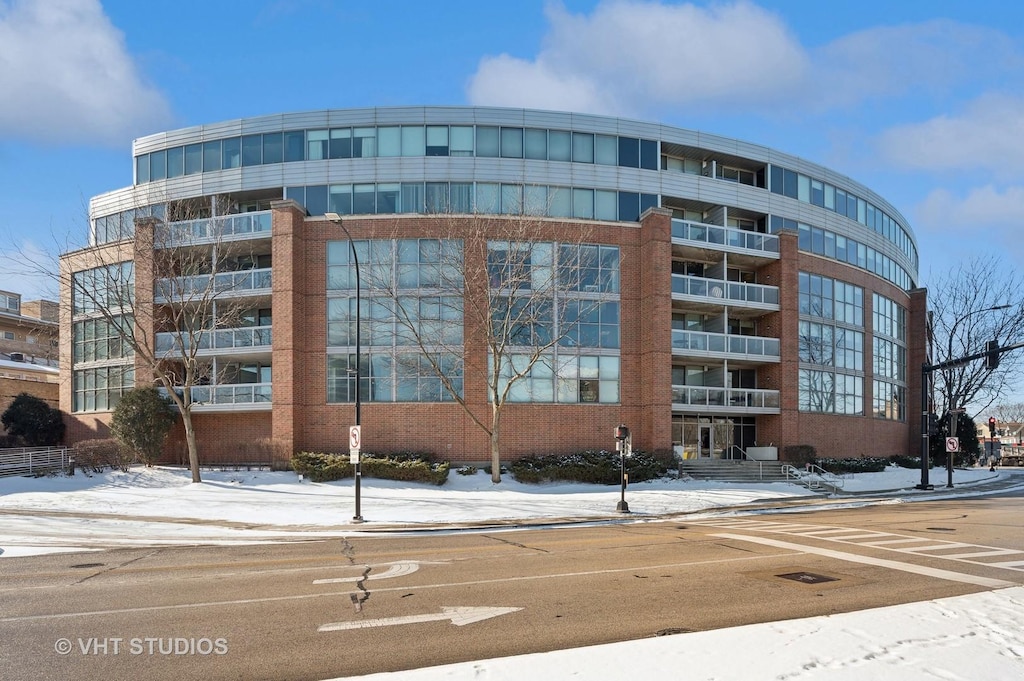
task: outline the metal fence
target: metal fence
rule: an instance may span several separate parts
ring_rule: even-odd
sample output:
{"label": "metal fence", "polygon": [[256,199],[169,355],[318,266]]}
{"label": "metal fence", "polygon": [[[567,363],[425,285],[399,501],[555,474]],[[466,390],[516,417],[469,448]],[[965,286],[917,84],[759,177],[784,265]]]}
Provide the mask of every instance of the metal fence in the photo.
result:
{"label": "metal fence", "polygon": [[69,471],[71,466],[69,449],[65,447],[39,447],[29,448],[0,449],[0,477],[18,475],[24,476],[43,475],[55,473],[65,473]]}

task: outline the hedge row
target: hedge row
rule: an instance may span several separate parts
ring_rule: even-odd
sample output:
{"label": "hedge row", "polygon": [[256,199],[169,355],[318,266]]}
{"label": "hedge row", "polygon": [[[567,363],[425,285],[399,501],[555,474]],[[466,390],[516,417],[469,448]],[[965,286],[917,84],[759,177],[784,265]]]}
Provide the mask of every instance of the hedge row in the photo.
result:
{"label": "hedge row", "polygon": [[[449,462],[435,463],[430,460],[429,455],[406,453],[401,454],[385,455],[364,454],[360,459],[361,473],[369,477],[401,481],[424,482],[441,485],[446,482],[450,468]],[[292,457],[291,464],[293,470],[314,482],[327,482],[353,477],[355,468],[347,454],[340,454],[313,452],[298,452]]]}
{"label": "hedge row", "polygon": [[[563,481],[599,484],[619,484],[621,480],[621,469],[620,458],[617,452],[603,450],[597,451],[590,450],[568,455],[534,455],[523,457],[508,465],[515,480],[525,483],[537,483],[549,481]],[[627,458],[625,468],[631,483],[660,478],[668,468],[668,462],[644,451],[635,451],[632,456]]]}

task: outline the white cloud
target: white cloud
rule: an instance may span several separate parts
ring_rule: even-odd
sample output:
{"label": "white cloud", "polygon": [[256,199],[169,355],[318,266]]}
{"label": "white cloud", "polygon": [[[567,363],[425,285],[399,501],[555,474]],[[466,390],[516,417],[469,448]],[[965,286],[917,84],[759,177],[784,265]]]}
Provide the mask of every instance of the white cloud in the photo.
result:
{"label": "white cloud", "polygon": [[661,106],[699,105],[704,102],[754,102],[783,90],[794,91],[808,66],[805,54],[778,16],[745,1],[702,8],[691,4],[673,5],[635,0],[612,0],[599,4],[590,16],[571,14],[556,3],[547,7],[550,29],[541,52],[533,59],[521,59],[506,55],[483,58],[467,89],[472,104],[549,108],[619,115],[636,115]]}
{"label": "white cloud", "polygon": [[999,94],[990,94],[977,98],[958,116],[941,115],[921,123],[890,128],[879,137],[878,146],[888,160],[902,168],[930,170],[952,170],[985,169],[999,176],[1017,176],[1024,171],[1024,98]]}
{"label": "white cloud", "polygon": [[1024,241],[1021,237],[1021,226],[1024,222],[1024,186],[1012,186],[1001,189],[991,185],[969,189],[964,196],[959,196],[946,189],[938,189],[931,192],[914,210],[916,232],[929,234],[936,239],[955,238],[957,243],[973,243],[980,250],[997,252],[1015,262],[1024,262]]}
{"label": "white cloud", "polygon": [[111,24],[97,0],[0,0],[0,116],[0,135],[49,142],[112,143],[123,144],[125,140],[143,133],[169,119],[169,108],[162,94],[143,80],[125,47],[122,33]]}
{"label": "white cloud", "polygon": [[615,115],[659,115],[665,110],[700,106],[703,113],[742,110],[746,114],[820,113],[886,97],[901,98],[915,93],[940,94],[965,83],[974,86],[1002,72],[1019,69],[1021,61],[1007,36],[993,29],[940,20],[905,25],[876,27],[849,34],[819,47],[805,47],[781,17],[746,0],[701,6],[656,0],[604,0],[588,15],[570,13],[558,2],[547,6],[549,29],[539,54],[524,59],[506,54],[483,58],[466,91],[472,104],[563,109]]}

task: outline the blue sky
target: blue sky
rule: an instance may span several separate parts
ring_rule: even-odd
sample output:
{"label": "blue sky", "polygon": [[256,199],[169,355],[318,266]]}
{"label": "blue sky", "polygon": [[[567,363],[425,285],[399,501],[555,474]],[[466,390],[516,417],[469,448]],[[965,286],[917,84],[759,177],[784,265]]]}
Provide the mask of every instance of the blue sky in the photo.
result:
{"label": "blue sky", "polygon": [[[997,259],[1004,267],[1022,267],[1024,246],[1018,227],[1024,213],[1024,3],[976,0],[696,2],[593,0],[489,2],[482,0],[180,0],[173,2],[70,0],[0,0],[0,231],[5,249],[53,251],[84,244],[88,198],[131,184],[131,139],[163,130],[283,111],[389,105],[470,104],[573,110],[662,122],[759,143],[824,164],[865,184],[889,200],[910,222],[919,242],[922,284],[972,259]],[[10,262],[0,264],[0,288],[35,296],[46,294],[46,284],[26,277]]]}

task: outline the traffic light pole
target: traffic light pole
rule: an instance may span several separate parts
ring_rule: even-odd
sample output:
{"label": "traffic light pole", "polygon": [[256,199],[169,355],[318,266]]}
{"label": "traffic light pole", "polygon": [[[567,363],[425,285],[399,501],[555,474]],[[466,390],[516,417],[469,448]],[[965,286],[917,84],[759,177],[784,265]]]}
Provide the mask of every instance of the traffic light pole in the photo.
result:
{"label": "traffic light pole", "polygon": [[1003,353],[1024,347],[1024,342],[1002,347],[994,346],[993,342],[989,342],[985,351],[950,360],[933,365],[926,363],[922,363],[921,374],[921,482],[915,489],[930,490],[934,488],[929,482],[929,430],[928,426],[929,416],[929,388],[931,376],[933,372],[962,365],[978,359],[998,358]]}

